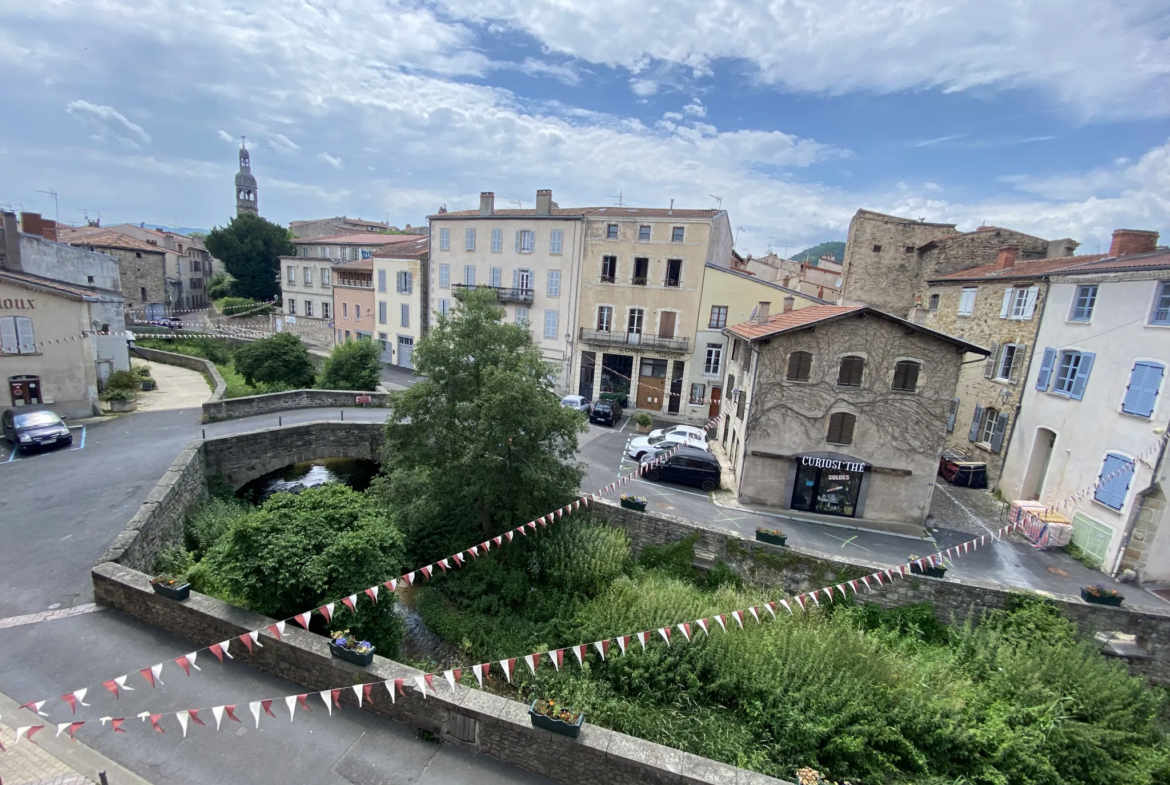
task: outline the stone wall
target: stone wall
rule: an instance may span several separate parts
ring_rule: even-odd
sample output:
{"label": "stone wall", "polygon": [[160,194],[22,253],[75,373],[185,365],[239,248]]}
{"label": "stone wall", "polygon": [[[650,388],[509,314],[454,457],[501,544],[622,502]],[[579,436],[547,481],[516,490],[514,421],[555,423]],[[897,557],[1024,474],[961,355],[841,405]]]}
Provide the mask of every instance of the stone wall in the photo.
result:
{"label": "stone wall", "polygon": [[916,248],[931,240],[958,233],[955,224],[928,223],[859,209],[849,226],[843,264],[841,299],[846,304],[863,303],[903,318],[912,306],[920,268]]}
{"label": "stone wall", "polygon": [[[289,626],[279,642],[264,630],[261,645],[249,652],[239,645],[232,647],[236,658],[314,691],[343,688],[340,699],[350,709],[357,704],[351,685],[405,678],[404,693],[392,700],[384,685],[375,686],[361,708],[439,735],[444,741],[482,753],[568,785],[620,785],[640,783],[686,783],[694,785],[765,785],[782,781],[585,723],[577,740],[531,727],[525,704],[460,684],[453,692],[442,678],[435,680],[436,693],[423,698],[412,685],[420,670],[377,656],[369,668],[360,668],[331,657],[325,637]],[[265,629],[273,620],[194,592],[186,602],[172,602],[152,592],[148,575],[123,566],[106,563],[97,565],[92,572],[96,602],[127,613],[204,646],[257,629]],[[241,705],[242,719],[252,721]]]}
{"label": "stone wall", "polygon": [[1018,262],[1045,258],[1049,244],[1047,240],[1009,229],[986,226],[974,231],[928,243],[919,249],[920,271],[917,281],[920,290],[927,281],[945,275],[996,262],[999,249],[1008,245],[1018,247]]}
{"label": "stone wall", "polygon": [[[640,512],[621,508],[619,503],[603,500],[590,503],[595,517],[626,531],[635,554],[647,545],[665,545],[697,535],[694,566],[707,569],[719,559],[743,577],[764,586],[781,588],[785,593],[796,594],[870,574],[888,565],[846,558],[831,559],[793,547],[781,547],[742,538],[734,532],[712,526],[654,512]],[[1081,636],[1091,639],[1097,632],[1121,632],[1136,635],[1150,658],[1124,658],[1132,674],[1147,676],[1153,683],[1170,687],[1170,613],[1086,604],[1077,597],[1052,597],[1065,615],[1077,623]],[[886,608],[925,602],[932,603],[936,617],[943,623],[976,622],[985,610],[1004,608],[1014,591],[972,580],[936,579],[916,576],[908,580],[896,578],[892,584],[874,586],[863,599]]]}
{"label": "stone wall", "polygon": [[136,346],[135,352],[150,361],[182,367],[208,375],[213,381],[215,388],[204,407],[204,415],[203,422],[208,422],[206,414],[208,404],[221,401],[226,392],[226,384],[214,363],[205,359],[146,347]]}
{"label": "stone wall", "polygon": [[[306,389],[227,399],[217,399],[203,403],[203,422],[212,422],[306,408],[329,407],[384,407],[388,399],[388,393]],[[369,396],[371,404],[356,404],[357,396]]]}
{"label": "stone wall", "polygon": [[260,476],[288,465],[324,457],[338,457],[378,460],[383,441],[383,428],[381,424],[331,421],[320,421],[260,430],[237,435],[209,439],[202,443],[205,472],[208,477],[220,475],[236,489]]}

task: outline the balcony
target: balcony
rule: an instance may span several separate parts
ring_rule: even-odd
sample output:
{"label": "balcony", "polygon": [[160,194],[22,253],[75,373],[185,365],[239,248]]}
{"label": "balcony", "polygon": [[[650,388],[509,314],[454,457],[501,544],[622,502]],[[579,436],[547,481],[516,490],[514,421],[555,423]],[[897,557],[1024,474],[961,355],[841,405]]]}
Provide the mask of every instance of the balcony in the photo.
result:
{"label": "balcony", "polygon": [[465,284],[455,283],[451,285],[455,289],[463,289],[463,290],[480,288],[489,289],[495,289],[499,303],[517,303],[531,305],[534,300],[534,289],[528,288],[496,287],[483,285],[469,286]]}
{"label": "balcony", "polygon": [[634,333],[605,331],[581,328],[579,336],[581,342],[597,345],[611,347],[616,346],[635,351],[650,351],[687,354],[689,350],[689,338],[667,338],[650,335]]}

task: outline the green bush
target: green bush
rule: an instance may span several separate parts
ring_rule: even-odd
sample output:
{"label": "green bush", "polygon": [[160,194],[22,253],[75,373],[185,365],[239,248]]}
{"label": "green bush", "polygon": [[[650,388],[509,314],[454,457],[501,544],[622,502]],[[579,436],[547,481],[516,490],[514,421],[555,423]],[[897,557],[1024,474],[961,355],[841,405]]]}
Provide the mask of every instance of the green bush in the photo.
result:
{"label": "green bush", "polygon": [[314,368],[307,349],[300,338],[290,333],[280,333],[253,342],[236,349],[232,364],[250,386],[257,383],[286,385],[290,389],[307,388],[313,386]]}
{"label": "green bush", "polygon": [[209,283],[207,291],[207,295],[214,303],[232,295],[232,284],[234,280],[231,276],[225,273],[221,273],[212,277]]}
{"label": "green bush", "polygon": [[116,401],[123,402],[136,400],[139,394],[135,390],[118,387],[114,388],[108,388],[99,395],[101,400],[108,402]]}
{"label": "green bush", "polygon": [[199,558],[205,556],[235,521],[249,513],[254,508],[246,503],[234,498],[224,498],[213,495],[188,517],[184,532],[186,548]]}
{"label": "green bush", "polygon": [[379,381],[381,372],[380,351],[378,345],[369,339],[345,342],[337,345],[326,360],[318,384],[321,389],[335,390],[374,391]]}
{"label": "green bush", "polygon": [[265,315],[272,313],[276,310],[274,305],[270,303],[262,303],[248,298],[227,296],[219,299],[214,302],[217,310],[223,315],[229,317],[241,317]]}
{"label": "green bush", "polygon": [[649,414],[642,412],[638,412],[633,417],[635,425],[644,428],[648,427],[652,425],[652,419]]}
{"label": "green bush", "polygon": [[149,366],[145,364],[137,364],[132,366],[131,372],[141,380],[149,379],[151,378],[151,374]]}
{"label": "green bush", "polygon": [[136,339],[135,343],[141,346],[184,355],[198,357],[209,360],[218,365],[230,363],[232,354],[227,344],[223,339],[207,338],[184,337],[179,339],[143,338]]}
{"label": "green bush", "polygon": [[565,594],[592,597],[605,590],[613,580],[621,574],[629,562],[630,550],[624,530],[570,519],[559,522],[536,538],[528,550],[531,555],[529,568],[533,581],[556,589]]}
{"label": "green bush", "polygon": [[118,370],[112,372],[106,380],[105,385],[106,390],[141,390],[141,377],[129,370]]}

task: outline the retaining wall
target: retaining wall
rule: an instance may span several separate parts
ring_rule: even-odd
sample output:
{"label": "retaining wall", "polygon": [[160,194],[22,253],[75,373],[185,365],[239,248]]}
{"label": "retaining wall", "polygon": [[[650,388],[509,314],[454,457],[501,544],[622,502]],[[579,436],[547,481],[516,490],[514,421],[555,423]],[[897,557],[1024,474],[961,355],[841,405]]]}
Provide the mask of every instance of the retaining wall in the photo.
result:
{"label": "retaining wall", "polygon": [[[210,400],[203,404],[203,422],[212,422],[299,409],[323,407],[385,407],[388,397],[388,393],[306,389],[227,399]],[[358,404],[355,399],[359,396],[368,396],[372,401],[368,404]]]}

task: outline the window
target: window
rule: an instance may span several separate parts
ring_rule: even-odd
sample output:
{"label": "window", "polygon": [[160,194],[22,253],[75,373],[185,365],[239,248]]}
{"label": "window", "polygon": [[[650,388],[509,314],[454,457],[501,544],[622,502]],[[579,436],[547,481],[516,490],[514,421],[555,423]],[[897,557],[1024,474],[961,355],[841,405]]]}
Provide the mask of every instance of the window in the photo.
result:
{"label": "window", "polygon": [[1085,322],[1090,322],[1097,297],[1098,285],[1092,284],[1078,286],[1074,297],[1072,313],[1070,317],[1070,321]]}
{"label": "window", "polygon": [[[1073,351],[1061,351],[1055,363],[1055,371],[1050,363],[1049,350],[1045,349],[1044,363],[1049,366],[1048,370],[1054,375],[1052,390],[1054,394],[1063,395],[1078,400],[1082,399],[1092,367],[1095,354],[1087,352]],[[1041,374],[1043,378],[1045,369],[1042,364]]]}
{"label": "window", "polygon": [[450,264],[439,264],[439,288],[448,289],[450,285]]}
{"label": "window", "polygon": [[555,339],[558,337],[559,315],[559,311],[555,309],[545,309],[544,332],[544,337],[548,339]]}
{"label": "window", "polygon": [[563,230],[555,229],[550,232],[550,254],[561,254],[563,251]]}
{"label": "window", "polygon": [[681,276],[682,260],[678,259],[668,259],[666,265],[666,272],[664,284],[668,287],[679,287],[681,282]]}
{"label": "window", "polygon": [[617,240],[619,237],[619,228],[617,224],[608,224],[606,232],[606,240]]}
{"label": "window", "polygon": [[312,268],[307,266],[302,268],[302,275],[303,285],[307,287],[312,285]]}
{"label": "window", "polygon": [[988,407],[984,410],[983,421],[981,425],[979,442],[990,444],[994,438],[996,425],[999,413],[996,409]]}
{"label": "window", "polygon": [[649,242],[651,239],[651,227],[648,225],[639,225],[638,240],[642,242]]}
{"label": "window", "polygon": [[387,324],[387,301],[378,301],[378,322],[381,324]]}
{"label": "window", "polygon": [[726,323],[728,311],[728,306],[712,306],[709,321],[709,328],[714,329],[721,329],[726,327]]}
{"label": "window", "polygon": [[318,258],[328,258],[328,251],[327,247],[321,246],[318,249]]}
{"label": "window", "polygon": [[474,251],[476,247],[476,228],[467,228],[465,231],[465,251]]}
{"label": "window", "polygon": [[634,261],[632,283],[635,285],[646,285],[648,276],[649,258],[635,258]]}
{"label": "window", "polygon": [[701,384],[693,383],[690,388],[690,392],[689,403],[696,405],[701,404],[705,402],[706,388],[706,384]]}
{"label": "window", "polygon": [[445,299],[439,299],[438,304],[438,309],[440,314],[445,315],[449,314],[449,300]]}
{"label": "window", "polygon": [[1106,455],[1098,481],[1098,487],[1094,496],[1095,500],[1115,510],[1119,510],[1123,507],[1134,472],[1134,462],[1122,455],[1111,453]]}
{"label": "window", "polygon": [[879,244],[874,244],[872,247],[873,252],[878,253],[882,252],[882,246]]}
{"label": "window", "polygon": [[790,354],[788,360],[786,379],[790,381],[804,382],[809,381],[811,372],[812,357],[811,353],[803,351],[797,351]]}
{"label": "window", "polygon": [[313,317],[313,302],[310,300],[305,300],[305,316],[309,317]]}
{"label": "window", "polygon": [[602,256],[601,277],[600,279],[602,283],[614,283],[616,279],[617,261],[617,256]]}
{"label": "window", "polygon": [[525,306],[521,306],[517,305],[515,312],[515,322],[519,324],[528,322],[528,308]]}
{"label": "window", "polygon": [[500,288],[502,285],[502,267],[489,267],[489,285],[494,288]]}
{"label": "window", "polygon": [[548,272],[547,283],[547,288],[546,292],[548,297],[552,298],[559,297],[561,274],[560,270],[552,270]]}
{"label": "window", "polygon": [[474,287],[476,284],[476,269],[474,265],[465,265],[464,285],[468,287]]}
{"label": "window", "polygon": [[361,306],[355,303],[354,308],[354,315],[355,321],[361,321],[362,315]]}
{"label": "window", "polygon": [[302,246],[300,250],[301,250],[300,256],[303,258],[307,258],[309,255],[309,248],[306,246]]}
{"label": "window", "polygon": [[953,398],[949,409],[946,433],[953,433],[960,401],[960,398]]}
{"label": "window", "polygon": [[[386,292],[386,270],[381,269],[377,271],[378,291],[383,293]],[[401,273],[398,273],[397,276],[399,280],[399,286],[398,291],[402,292],[400,281],[401,277]]]}
{"label": "window", "polygon": [[1170,325],[1170,282],[1162,282],[1156,298],[1154,312],[1150,323],[1160,325]]}
{"label": "window", "polygon": [[1005,290],[1001,309],[1000,318],[1009,318],[1015,320],[1030,320],[1033,315],[1039,287],[1033,286],[1026,288],[1017,288]]}
{"label": "window", "polygon": [[731,358],[734,362],[737,358],[739,350],[740,341],[732,339],[731,343],[732,347]]}
{"label": "window", "polygon": [[533,253],[535,249],[535,234],[533,230],[518,230],[516,233],[516,251],[519,253]]}
{"label": "window", "polygon": [[721,371],[721,360],[723,348],[722,344],[716,343],[708,343],[706,347],[706,354],[703,375],[718,377]]}
{"label": "window", "polygon": [[896,391],[913,392],[916,390],[917,382],[920,369],[920,363],[913,361],[899,361],[895,363],[892,385],[892,389]]}
{"label": "window", "polygon": [[613,309],[611,306],[599,306],[598,311],[597,329],[601,332],[611,332]]}
{"label": "window", "polygon": [[1125,413],[1147,418],[1152,416],[1164,373],[1164,366],[1157,363],[1140,361],[1135,363],[1132,370],[1122,408]]}
{"label": "window", "polygon": [[1026,344],[1008,344],[998,347],[993,342],[992,353],[988,358],[988,362],[992,364],[989,372],[985,371],[985,378],[992,378],[1002,381],[1016,382],[1018,372],[1026,357]]}
{"label": "window", "polygon": [[413,277],[411,271],[400,271],[396,273],[396,291],[400,294],[412,294],[413,290]]}
{"label": "window", "polygon": [[746,399],[746,393],[741,392],[737,400],[736,413],[737,419],[742,420],[744,416]]}
{"label": "window", "polygon": [[973,314],[976,297],[978,288],[964,288],[961,293],[958,311],[958,315],[963,316],[969,316]]}
{"label": "window", "polygon": [[439,232],[439,245],[441,251],[448,251],[450,247],[450,230],[447,228],[441,228]]}
{"label": "window", "polygon": [[502,252],[502,229],[491,229],[491,251],[494,253],[498,253]]}
{"label": "window", "polygon": [[402,303],[400,307],[401,311],[401,327],[410,327],[410,304]]}
{"label": "window", "polygon": [[321,270],[321,288],[331,288],[331,270],[326,268]]}
{"label": "window", "polygon": [[296,268],[292,265],[288,265],[286,268],[287,283],[291,285],[296,285]]}
{"label": "window", "polygon": [[330,319],[331,304],[328,302],[322,302],[322,317],[326,319]]}
{"label": "window", "polygon": [[[993,408],[985,408],[981,405],[976,405],[968,435],[968,440],[988,447],[992,452],[997,453],[1001,451],[1009,417],[1008,413],[998,411]],[[952,403],[952,409],[957,410],[958,403],[956,398]]]}
{"label": "window", "polygon": [[928,303],[928,307],[929,311],[934,312],[938,310],[940,298],[940,295],[936,293],[930,295]]}
{"label": "window", "polygon": [[288,302],[288,309],[287,311],[288,315],[296,315],[296,300],[291,298]]}
{"label": "window", "polygon": [[628,313],[627,333],[632,334],[640,335],[642,332],[644,313],[643,309],[631,308]]}
{"label": "window", "polygon": [[839,412],[830,415],[828,431],[826,441],[833,444],[847,445],[852,443],[856,419],[855,415],[843,412]]}
{"label": "window", "polygon": [[841,359],[837,384],[839,386],[844,386],[861,387],[865,362],[864,358],[857,356],[846,356]]}
{"label": "window", "polygon": [[680,243],[684,242],[685,234],[685,227],[676,226],[672,228],[672,242]]}
{"label": "window", "polygon": [[742,359],[742,364],[745,375],[750,371],[751,367],[753,353],[752,353],[750,341],[749,343],[745,343],[745,347]]}

